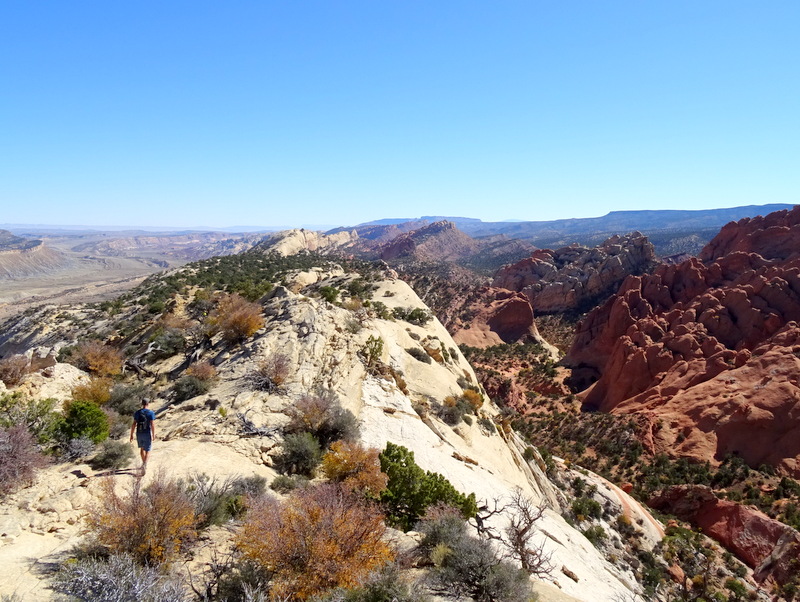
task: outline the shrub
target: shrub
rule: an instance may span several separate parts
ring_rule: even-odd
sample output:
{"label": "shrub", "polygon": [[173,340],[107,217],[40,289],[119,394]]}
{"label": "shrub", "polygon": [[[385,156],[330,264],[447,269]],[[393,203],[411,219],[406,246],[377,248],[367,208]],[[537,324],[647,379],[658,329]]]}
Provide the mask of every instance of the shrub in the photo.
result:
{"label": "shrub", "polygon": [[87,437],[79,437],[62,442],[59,452],[59,459],[65,462],[74,462],[85,458],[93,453],[95,449],[95,445],[93,441]]}
{"label": "shrub", "polygon": [[572,513],[576,520],[581,521],[591,518],[600,518],[602,513],[602,507],[596,500],[586,497],[579,497],[574,500],[571,507]]}
{"label": "shrub", "polygon": [[195,376],[190,375],[186,375],[177,380],[173,386],[173,390],[176,401],[181,402],[206,393],[209,389],[208,384]]}
{"label": "shrub", "polygon": [[9,427],[22,424],[33,436],[38,444],[48,443],[55,435],[62,416],[54,411],[57,401],[51,398],[32,400],[17,392],[17,393],[0,395],[0,427]]}
{"label": "shrub", "polygon": [[457,508],[464,518],[474,517],[477,512],[477,507],[474,492],[467,496],[459,492],[442,475],[421,469],[415,462],[413,453],[404,447],[388,442],[386,448],[380,455],[381,470],[388,475],[387,487],[381,494],[381,500],[387,512],[387,518],[392,525],[407,531],[414,527],[429,507],[441,502]]}
{"label": "shrub", "polygon": [[347,489],[352,491],[361,492],[376,498],[386,486],[388,481],[388,476],[380,471],[379,450],[372,448],[366,448],[356,442],[337,441],[332,444],[330,450],[322,457],[322,471],[328,479],[340,483]]}
{"label": "shrub", "polygon": [[109,420],[103,410],[93,403],[86,401],[72,401],[65,412],[63,422],[59,425],[61,441],[67,441],[82,438],[86,438],[96,444],[106,439],[109,434]]}
{"label": "shrub", "polygon": [[0,379],[6,386],[11,387],[18,385],[27,373],[29,364],[27,357],[23,355],[13,355],[0,360]]}
{"label": "shrub", "polygon": [[330,286],[322,286],[319,290],[320,296],[326,301],[334,304],[339,294],[339,290],[334,287]]}
{"label": "shrub", "polygon": [[406,321],[412,324],[420,326],[424,326],[428,321],[432,320],[433,316],[429,312],[422,308],[409,308],[395,307],[392,312],[394,318]]}
{"label": "shrub", "polygon": [[419,361],[429,364],[433,363],[430,355],[422,349],[418,347],[406,348],[406,352]]}
{"label": "shrub", "polygon": [[341,408],[335,395],[332,391],[324,391],[319,393],[303,395],[295,404],[287,410],[290,420],[286,428],[288,432],[294,433],[306,431],[312,433],[324,449],[334,441],[342,439],[353,440],[358,437],[358,425],[355,416],[348,410]]}
{"label": "shrub", "polygon": [[[496,433],[497,429],[493,421],[486,417],[482,417],[478,419],[478,423],[485,432],[490,435]],[[533,448],[526,448],[525,452],[523,456],[527,461],[533,460],[533,456],[528,457],[528,450]]]}
{"label": "shrub", "polygon": [[111,389],[107,406],[122,415],[129,416],[133,414],[136,410],[140,409],[142,399],[151,399],[155,396],[153,390],[147,385],[142,383],[128,384],[119,383],[114,385]]}
{"label": "shrub", "polygon": [[113,554],[130,554],[138,564],[152,564],[167,563],[175,557],[184,545],[195,538],[198,519],[191,501],[178,483],[168,481],[162,472],[158,472],[147,488],[142,488],[142,479],[136,479],[131,483],[127,497],[116,492],[113,480],[109,477],[102,479],[100,500],[87,515],[87,525],[90,534],[98,544],[105,547]]}
{"label": "shrub", "polygon": [[363,585],[353,589],[335,592],[323,600],[331,602],[427,602],[431,599],[419,591],[418,587],[411,586],[395,563],[391,563],[368,577]]}
{"label": "shrub", "polygon": [[322,452],[321,446],[314,436],[307,431],[295,434],[289,434],[284,438],[282,454],[276,459],[276,466],[285,474],[300,474],[311,478],[315,469],[321,460]]}
{"label": "shrub", "polygon": [[602,526],[598,525],[593,525],[582,531],[583,535],[596,547],[598,547],[606,537],[606,533]]}
{"label": "shrub", "polygon": [[[151,341],[153,344],[153,351],[148,355],[152,360],[156,360],[171,357],[182,351],[186,348],[186,338],[183,332],[177,328],[165,328],[157,332]],[[163,303],[159,312],[151,312],[153,313],[160,313],[163,309]]]}
{"label": "shrub", "polygon": [[126,442],[110,440],[106,440],[101,445],[95,456],[91,461],[91,465],[96,469],[109,469],[118,470],[124,468],[130,463],[134,456],[133,450],[130,444]]}
{"label": "shrub", "polygon": [[308,485],[309,479],[301,475],[278,475],[271,483],[270,488],[278,493],[285,494],[296,489],[304,487]]}
{"label": "shrub", "polygon": [[428,552],[435,564],[433,572],[435,578],[444,589],[458,597],[470,597],[479,602],[528,602],[533,596],[528,576],[526,572],[500,559],[492,547],[491,543],[468,535],[467,526],[461,519],[455,516],[446,516],[430,521],[424,521],[419,528],[425,536],[420,547]]}
{"label": "shrub", "polygon": [[367,340],[364,346],[360,351],[360,354],[364,361],[368,372],[374,371],[380,362],[384,346],[383,338],[370,335]]}
{"label": "shrub", "polygon": [[182,583],[179,577],[161,572],[156,567],[146,566],[138,566],[130,555],[113,555],[106,559],[91,559],[73,560],[63,563],[54,577],[52,586],[55,591],[82,600],[101,602],[135,601],[140,602],[179,602],[187,599]]}
{"label": "shrub", "polygon": [[220,331],[227,342],[233,344],[240,343],[254,334],[265,325],[261,306],[257,303],[248,301],[236,293],[223,295],[210,319],[212,325]]}
{"label": "shrub", "polygon": [[70,362],[79,368],[98,376],[113,376],[121,373],[123,358],[122,353],[118,350],[108,345],[95,341],[86,341],[77,345],[70,355]]}
{"label": "shrub", "polygon": [[194,377],[203,382],[206,383],[216,378],[217,374],[216,368],[208,361],[202,361],[193,364],[186,370],[185,375]]}
{"label": "shrub", "polygon": [[131,419],[130,415],[123,416],[114,410],[106,406],[102,410],[105,412],[109,422],[109,438],[118,439],[126,435],[129,431],[131,423]]}
{"label": "shrub", "polygon": [[72,399],[94,403],[96,405],[103,405],[110,401],[111,397],[111,380],[104,377],[92,377],[88,383],[75,386],[72,390],[71,395]]}
{"label": "shrub", "polygon": [[290,358],[285,354],[277,352],[258,362],[254,370],[248,374],[247,378],[249,382],[255,389],[263,391],[272,392],[277,391],[286,381],[290,373],[291,365]]}
{"label": "shrub", "polygon": [[358,585],[371,572],[391,559],[391,551],[382,538],[385,531],[381,513],[376,506],[359,496],[354,496],[335,484],[324,484],[319,486],[302,490],[282,503],[263,498],[251,508],[236,540],[245,557],[272,572],[271,594],[274,599],[290,599],[303,600],[337,587],[351,588]]}
{"label": "shrub", "polygon": [[220,480],[216,477],[210,477],[205,474],[194,473],[189,476],[186,482],[182,484],[184,491],[193,504],[196,514],[199,518],[198,526],[202,528],[212,524],[220,525],[243,514],[245,507],[244,500],[246,496],[254,496],[262,494],[265,488],[265,478],[256,476],[247,478],[228,478]]}
{"label": "shrub", "polygon": [[464,400],[469,404],[472,409],[473,413],[477,412],[482,406],[484,401],[483,395],[479,392],[473,389],[465,389],[462,395]]}
{"label": "shrub", "polygon": [[37,448],[33,437],[24,425],[20,424],[0,429],[0,497],[4,496],[20,487],[32,481],[38,469],[46,465],[47,461]]}

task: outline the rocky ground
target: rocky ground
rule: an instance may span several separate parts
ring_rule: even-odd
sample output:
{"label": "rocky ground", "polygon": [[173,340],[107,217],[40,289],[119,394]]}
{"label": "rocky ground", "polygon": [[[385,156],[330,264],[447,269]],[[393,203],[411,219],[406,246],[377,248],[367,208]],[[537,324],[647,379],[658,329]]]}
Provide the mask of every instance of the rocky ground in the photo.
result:
{"label": "rocky ground", "polygon": [[[210,392],[173,406],[168,395],[153,404],[159,412],[157,439],[146,480],[162,468],[174,479],[196,471],[222,476],[259,474],[269,479],[276,475],[272,462],[281,445],[278,438],[244,436],[238,416],[245,415],[257,426],[278,426],[287,420],[283,412],[303,392],[320,388],[330,389],[359,419],[362,443],[381,449],[390,441],[409,447],[421,467],[442,473],[458,490],[475,492],[479,500],[504,500],[518,487],[531,499],[547,508],[539,524],[537,539],[552,556],[553,571],[535,582],[544,600],[610,600],[639,591],[633,560],[628,557],[623,539],[614,536],[599,550],[578,530],[568,524],[560,514],[568,500],[548,479],[535,455],[525,455],[526,445],[503,424],[498,410],[486,401],[478,414],[492,429],[478,422],[451,427],[436,416],[435,407],[448,396],[461,394],[464,380],[475,382],[475,375],[442,325],[435,320],[422,324],[376,318],[320,299],[314,292],[324,285],[342,285],[344,274],[317,270],[284,277],[285,288],[278,288],[262,303],[267,325],[239,348],[219,347],[210,354],[219,374]],[[32,486],[13,494],[2,504],[3,535],[1,593],[22,593],[26,600],[50,599],[46,571],[80,541],[83,514],[91,511],[102,475],[95,474],[87,464],[57,464],[42,471]],[[639,535],[640,545],[653,546],[660,537],[658,524],[626,494],[600,482],[597,496],[603,496],[610,516],[628,515]],[[294,370],[279,392],[257,392],[247,385],[247,375],[257,360],[279,352],[289,357]],[[77,369],[57,364],[20,385],[28,394],[69,395],[73,385],[84,377]],[[389,278],[377,282],[372,296],[390,307],[426,309],[414,292],[401,280]],[[363,360],[363,350],[371,336],[385,341],[377,361],[382,368],[376,372]],[[41,341],[57,347],[54,337],[70,335],[59,328],[39,328],[40,339],[28,339],[33,348]],[[175,369],[184,358],[177,356],[150,367],[162,375]],[[134,477],[130,469],[110,475],[122,487]],[[424,363],[406,350],[416,348],[434,359]],[[107,318],[95,323],[94,332],[103,333],[110,323]],[[57,319],[55,313],[43,312],[35,320]],[[613,534],[612,518],[598,524]],[[77,333],[92,312],[73,324]],[[617,560],[608,561],[609,550],[617,550]],[[402,374],[401,381],[386,374]]]}

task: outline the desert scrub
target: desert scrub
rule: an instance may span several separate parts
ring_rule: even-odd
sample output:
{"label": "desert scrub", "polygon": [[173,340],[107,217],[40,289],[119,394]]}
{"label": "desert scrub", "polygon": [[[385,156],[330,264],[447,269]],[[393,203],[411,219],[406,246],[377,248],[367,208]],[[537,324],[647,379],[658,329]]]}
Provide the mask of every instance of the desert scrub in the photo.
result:
{"label": "desert scrub", "polygon": [[433,571],[434,578],[445,591],[460,598],[468,596],[479,602],[527,602],[535,598],[530,586],[528,573],[501,559],[497,554],[489,541],[476,538],[467,533],[467,525],[458,515],[444,515],[432,520],[423,521],[418,529],[425,535],[419,547],[428,554],[434,566]]}
{"label": "desert scrub", "polygon": [[180,577],[161,571],[156,567],[137,565],[133,557],[126,554],[110,556],[106,559],[85,558],[68,560],[62,564],[52,580],[52,587],[55,591],[80,600],[90,600],[96,602],[136,601],[141,602],[179,602],[188,600]]}
{"label": "desert scrub", "polygon": [[336,441],[331,445],[330,450],[322,457],[322,472],[329,480],[340,483],[346,489],[376,498],[386,487],[389,478],[381,470],[378,450],[374,448],[365,448],[360,443],[348,441]]}
{"label": "desert scrub", "polygon": [[43,467],[47,464],[47,460],[39,450],[32,435],[24,425],[20,424],[0,429],[0,489],[0,498],[24,485],[29,484],[33,480],[38,469]]}
{"label": "desert scrub", "polygon": [[142,479],[135,479],[128,487],[127,495],[121,495],[115,490],[113,478],[107,477],[102,480],[100,498],[87,515],[87,528],[90,538],[113,554],[129,554],[140,565],[155,565],[172,561],[184,547],[196,537],[199,518],[192,502],[179,483],[167,480],[163,472],[158,472],[147,487],[142,487]]}
{"label": "desert scrub", "polygon": [[70,402],[64,413],[64,418],[59,427],[59,440],[68,441],[82,438],[86,438],[96,444],[108,438],[110,430],[108,417],[97,405],[91,402],[81,400]]}
{"label": "desert scrub", "polygon": [[418,347],[414,347],[410,348],[406,348],[406,352],[417,360],[424,363],[431,364],[432,360],[429,354],[424,350]]}
{"label": "desert scrub", "polygon": [[342,408],[335,393],[329,390],[323,390],[318,392],[306,394],[300,397],[294,405],[289,407],[286,412],[290,419],[285,429],[287,433],[295,434],[305,432],[311,433],[323,448],[327,448],[332,442],[339,440],[353,440],[357,438],[359,433],[358,421],[351,411]]}
{"label": "desert scrub", "polygon": [[207,382],[201,380],[195,376],[190,375],[186,375],[177,380],[173,386],[173,391],[176,401],[181,402],[203,394],[209,390],[209,386]]}
{"label": "desert scrub", "polygon": [[52,443],[62,418],[55,410],[57,402],[54,398],[38,399],[29,399],[20,392],[0,394],[0,427],[10,427],[18,425],[24,426],[32,435],[36,443],[40,445],[45,445]]}
{"label": "desert scrub", "polygon": [[286,381],[291,371],[291,360],[287,355],[279,352],[275,352],[258,361],[254,369],[246,377],[248,382],[254,389],[269,392],[277,392]]}
{"label": "desert scrub", "polygon": [[268,498],[255,499],[235,540],[244,557],[271,572],[270,593],[273,599],[305,600],[336,588],[352,588],[358,586],[372,572],[392,559],[392,553],[383,538],[385,531],[382,514],[376,505],[333,484],[323,484],[296,492],[283,502]]}
{"label": "desert scrub", "polygon": [[307,477],[313,477],[315,470],[322,458],[322,448],[318,440],[309,432],[301,432],[299,433],[286,435],[282,444],[283,449],[280,455],[276,457],[275,463],[280,472],[289,475],[297,474]]}
{"label": "desert scrub", "polygon": [[388,442],[386,448],[380,455],[381,470],[388,476],[387,488],[381,493],[380,499],[386,511],[389,524],[405,531],[410,531],[422,517],[428,508],[441,502],[457,508],[464,519],[476,516],[477,506],[474,493],[466,495],[456,490],[451,483],[440,474],[422,470],[414,460],[414,454],[405,447]]}
{"label": "desert scrub", "polygon": [[132,461],[134,454],[131,446],[126,442],[110,440],[106,440],[101,445],[91,462],[92,467],[96,469],[109,469],[118,470],[126,467]]}

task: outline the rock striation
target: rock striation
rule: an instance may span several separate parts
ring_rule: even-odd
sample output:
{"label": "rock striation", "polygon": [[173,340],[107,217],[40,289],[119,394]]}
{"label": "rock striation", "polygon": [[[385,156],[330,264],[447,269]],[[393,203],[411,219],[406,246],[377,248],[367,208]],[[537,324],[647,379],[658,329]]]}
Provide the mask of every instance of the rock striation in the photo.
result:
{"label": "rock striation", "polygon": [[537,250],[528,258],[500,269],[494,277],[493,286],[523,293],[527,296],[536,312],[547,313],[575,311],[615,291],[626,277],[632,274],[642,274],[656,265],[654,248],[644,235],[636,232],[623,236],[613,236],[594,249],[575,244],[555,250]]}
{"label": "rock striation", "polygon": [[654,425],[646,442],[651,449],[714,462],[729,454],[737,454],[753,467],[767,462],[788,474],[800,476],[800,443],[793,434],[800,420],[800,221],[800,205],[794,209],[727,225],[708,245],[700,256],[676,265],[661,265],[650,275],[628,277],[614,296],[587,316],[578,326],[576,337],[565,361],[573,368],[574,380],[579,388],[590,385],[583,393],[585,405],[602,411],[643,414]]}
{"label": "rock striation", "polygon": [[797,559],[800,555],[800,533],[794,529],[769,517],[752,507],[726,500],[718,499],[710,488],[698,485],[678,485],[667,489],[648,502],[650,506],[674,515],[700,529],[705,534],[717,540],[753,569],[755,579],[760,583],[785,583],[795,575]]}

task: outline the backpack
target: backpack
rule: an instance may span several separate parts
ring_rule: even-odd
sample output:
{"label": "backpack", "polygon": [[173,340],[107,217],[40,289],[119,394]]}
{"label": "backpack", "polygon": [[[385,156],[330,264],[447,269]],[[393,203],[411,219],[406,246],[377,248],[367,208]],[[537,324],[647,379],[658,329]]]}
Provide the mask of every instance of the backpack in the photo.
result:
{"label": "backpack", "polygon": [[150,424],[151,420],[148,414],[144,409],[141,409],[136,411],[134,415],[134,419],[136,422],[136,431],[139,433],[149,432],[150,428]]}

